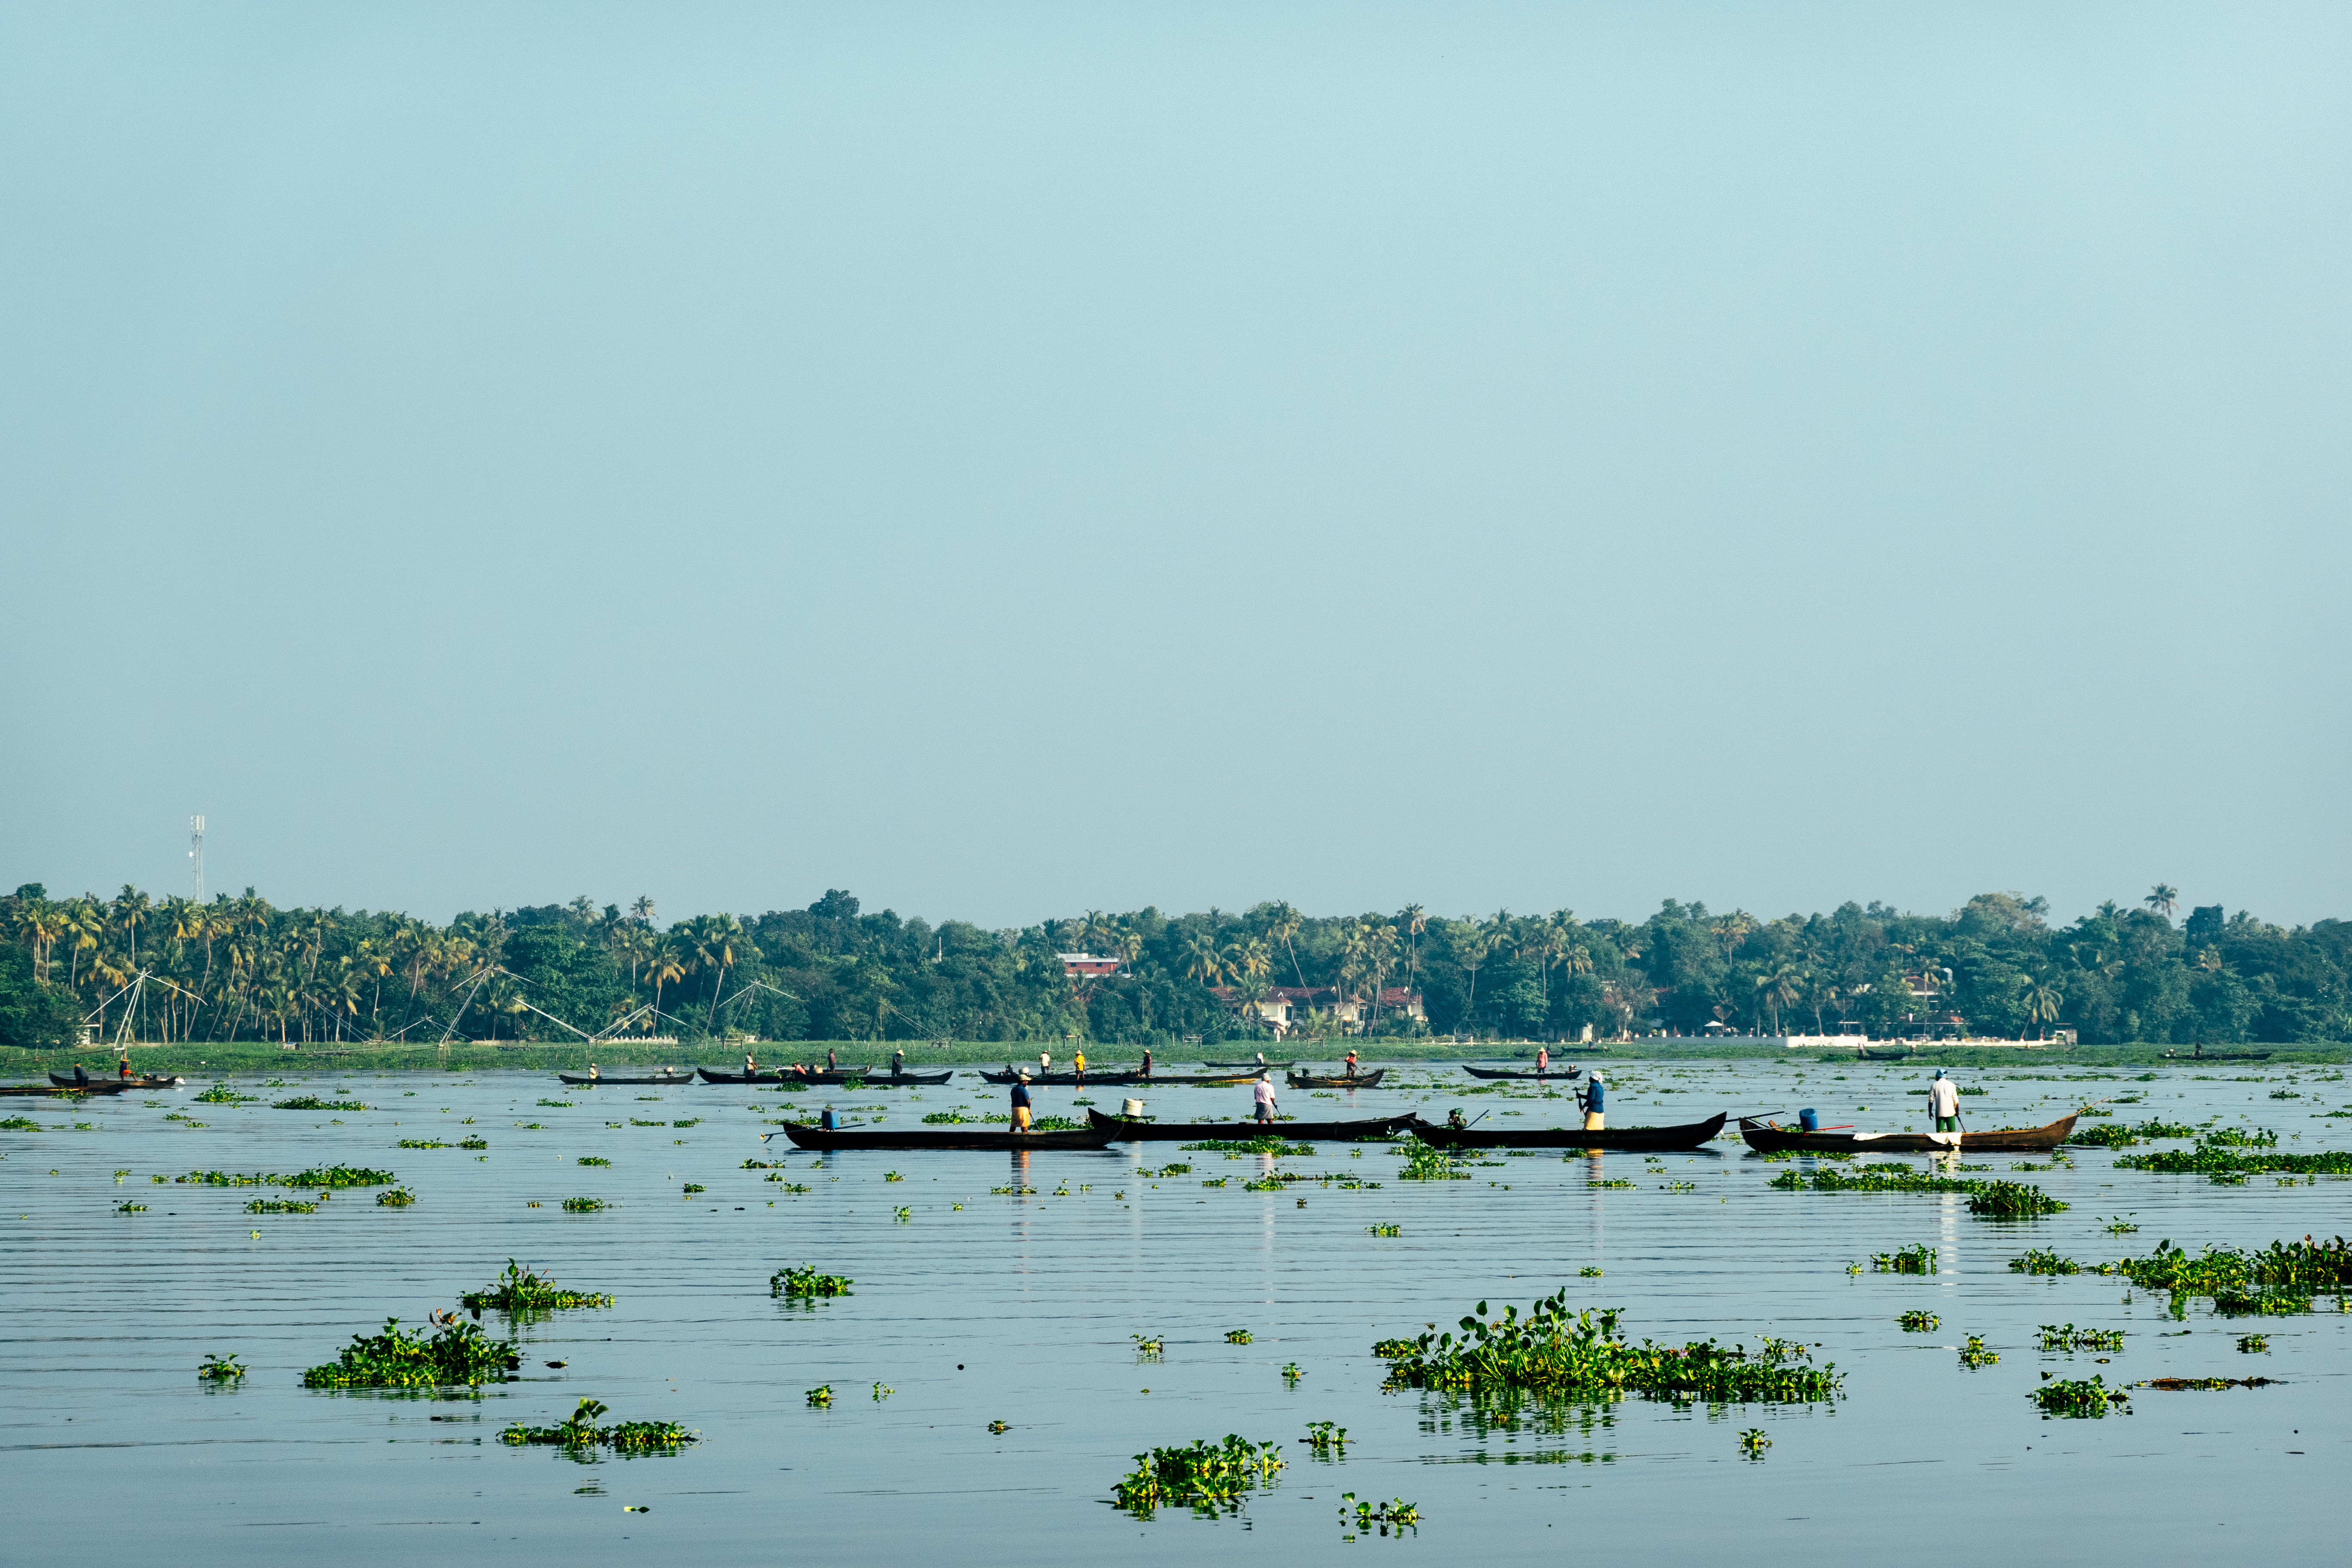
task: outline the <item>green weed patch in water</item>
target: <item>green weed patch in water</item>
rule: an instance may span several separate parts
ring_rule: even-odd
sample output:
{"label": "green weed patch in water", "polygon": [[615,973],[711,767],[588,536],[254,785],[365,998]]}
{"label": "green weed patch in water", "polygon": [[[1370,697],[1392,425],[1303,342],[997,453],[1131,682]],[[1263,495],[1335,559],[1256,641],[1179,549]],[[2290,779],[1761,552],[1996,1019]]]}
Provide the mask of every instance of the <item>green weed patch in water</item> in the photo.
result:
{"label": "green weed patch in water", "polygon": [[1228,1342],[1239,1345],[1253,1343],[1253,1336],[1250,1331],[1244,1329],[1237,1329],[1227,1332],[1224,1337]]}
{"label": "green weed patch in water", "polygon": [[487,1150],[488,1146],[487,1140],[478,1136],[469,1136],[460,1141],[457,1147],[470,1151]]}
{"label": "green weed patch in water", "polygon": [[2200,1144],[2212,1147],[2255,1148],[2276,1147],[2279,1134],[2269,1129],[2210,1128],[2199,1136]]}
{"label": "green weed patch in water", "polygon": [[424,1140],[403,1139],[399,1141],[397,1146],[403,1149],[430,1150],[435,1149],[443,1149],[452,1146],[446,1142]]}
{"label": "green weed patch in water", "polygon": [[520,1361],[513,1345],[489,1337],[474,1322],[449,1323],[429,1337],[403,1331],[397,1319],[388,1319],[381,1334],[355,1336],[335,1363],[308,1369],[301,1379],[307,1388],[468,1385],[510,1381]]}
{"label": "green weed patch in water", "polygon": [[604,1200],[591,1197],[574,1197],[562,1200],[562,1208],[566,1213],[599,1213],[610,1205]]}
{"label": "green weed patch in water", "polygon": [[1340,1514],[1343,1525],[1349,1523],[1352,1510],[1352,1529],[1359,1534],[1376,1529],[1380,1536],[1386,1537],[1394,1530],[1400,1537],[1405,1529],[1416,1530],[1421,1518],[1417,1506],[1400,1498],[1379,1503],[1358,1500],[1354,1492],[1342,1493]]}
{"label": "green weed patch in water", "polygon": [[2140,1141],[2129,1127],[2122,1124],[2103,1124],[2078,1131],[2069,1141],[2075,1145],[2097,1148],[2120,1148],[2134,1146]]}
{"label": "green weed patch in water", "polygon": [[675,1422],[633,1421],[598,1426],[597,1420],[607,1413],[607,1406],[591,1398],[582,1398],[572,1415],[558,1426],[543,1427],[509,1425],[499,1433],[499,1441],[510,1445],[555,1445],[569,1448],[608,1447],[629,1453],[674,1452],[685,1445],[698,1441],[698,1436]]}
{"label": "green weed patch in water", "polygon": [[364,1110],[370,1108],[363,1103],[354,1100],[323,1100],[314,1096],[302,1096],[273,1103],[273,1108],[280,1110],[352,1111]]}
{"label": "green weed patch in water", "polygon": [[[1741,1346],[1694,1342],[1679,1346],[1628,1342],[1618,1337],[1619,1310],[1569,1311],[1565,1289],[1534,1302],[1524,1318],[1507,1305],[1501,1319],[1486,1320],[1485,1301],[1458,1323],[1460,1333],[1426,1331],[1391,1360],[1388,1386],[1455,1390],[1477,1394],[1560,1398],[1615,1398],[1629,1394],[1681,1401],[1741,1402],[1819,1400],[1832,1397],[1843,1379],[1832,1367],[1791,1364],[1810,1355],[1802,1346],[1773,1340],[1753,1356]],[[1375,1352],[1385,1354],[1401,1342],[1384,1342]]]}
{"label": "green weed patch in water", "polygon": [[244,1205],[244,1212],[250,1214],[315,1214],[320,1206],[320,1202],[289,1199],[255,1199]]}
{"label": "green weed patch in water", "polygon": [[513,1314],[554,1310],[612,1307],[614,1299],[609,1294],[572,1290],[556,1286],[551,1278],[540,1276],[510,1258],[503,1273],[481,1289],[460,1295],[458,1303],[478,1317],[484,1310],[495,1310]]}
{"label": "green weed patch in water", "polygon": [[2048,1381],[2029,1394],[2047,1417],[2103,1418],[2113,1405],[2122,1405],[2128,1414],[2128,1390],[2107,1388],[2099,1375],[2095,1374],[2089,1379]]}
{"label": "green weed patch in water", "polygon": [[2243,1335],[2236,1341],[2236,1349],[2242,1353],[2263,1353],[2269,1352],[2270,1346],[2266,1335]]}
{"label": "green weed patch in water", "polygon": [[2117,1330],[2078,1329],[2071,1323],[2059,1325],[2039,1324],[2039,1348],[2045,1351],[2087,1350],[2118,1352],[2124,1348],[2124,1331]]}
{"label": "green weed patch in water", "polygon": [[193,1098],[196,1102],[213,1104],[257,1103],[261,1097],[238,1094],[226,1083],[215,1083]]}
{"label": "green weed patch in water", "polygon": [[37,1131],[47,1130],[45,1125],[23,1115],[13,1115],[0,1121],[0,1129],[11,1131]]}
{"label": "green weed patch in water", "polygon": [[416,1201],[415,1195],[409,1189],[396,1186],[378,1194],[375,1201],[379,1206],[401,1207],[413,1205]]}
{"label": "green weed patch in water", "polygon": [[172,1179],[175,1184],[217,1186],[278,1186],[299,1188],[341,1188],[391,1185],[397,1179],[392,1172],[337,1165],[313,1168],[289,1175],[274,1173],[231,1173],[214,1171],[194,1171]]}
{"label": "green weed patch in water", "polygon": [[613,1163],[609,1158],[594,1156],[577,1157],[577,1163],[582,1166],[593,1167],[610,1167]]}
{"label": "green weed patch in water", "polygon": [[1180,1144],[1178,1152],[1211,1152],[1239,1155],[1262,1154],[1299,1157],[1311,1156],[1315,1151],[1311,1145],[1294,1143],[1277,1135],[1265,1135],[1246,1140],[1226,1140],[1213,1139]]}
{"label": "green weed patch in water", "polygon": [[2252,1173],[2284,1173],[2298,1174],[2352,1174],[2352,1151],[2332,1151],[2312,1154],[2283,1153],[2238,1154],[2209,1142],[2201,1142],[2193,1150],[2163,1151],[2141,1155],[2122,1155],[2114,1162],[2117,1169],[2136,1169],[2168,1174],[2204,1174],[2211,1177],[2242,1179]]}
{"label": "green weed patch in water", "polygon": [[1872,1270],[1876,1271],[1919,1275],[1937,1273],[1937,1249],[1924,1244],[1916,1244],[1890,1253],[1874,1254],[1871,1260]]}
{"label": "green weed patch in water", "polygon": [[853,1280],[848,1278],[820,1273],[813,1265],[783,1268],[771,1276],[771,1297],[826,1298],[852,1294]]}
{"label": "green weed patch in water", "polygon": [[146,1205],[126,1200],[116,1205],[115,1212],[126,1215],[147,1212],[149,1208]]}
{"label": "green weed patch in water", "polygon": [[1897,1320],[1899,1325],[1904,1331],[1911,1332],[1923,1332],[1933,1331],[1940,1326],[1940,1319],[1937,1314],[1923,1310],[1913,1310],[1902,1313]]}
{"label": "green weed patch in water", "polygon": [[1139,1171],[1139,1175],[1146,1179],[1156,1179],[1170,1178],[1191,1173],[1194,1168],[1192,1164],[1183,1163],[1171,1163],[1157,1170],[1146,1168]]}
{"label": "green weed patch in water", "polygon": [[1138,1468],[1115,1484],[1114,1507],[1139,1519],[1150,1519],[1162,1507],[1186,1507],[1202,1515],[1238,1511],[1244,1493],[1271,1482],[1284,1466],[1275,1443],[1254,1443],[1229,1434],[1221,1445],[1200,1440],[1186,1447],[1163,1447],[1133,1456]]}
{"label": "green weed patch in water", "polygon": [[1471,1180],[1466,1162],[1451,1157],[1440,1149],[1417,1142],[1404,1151],[1405,1163],[1397,1173],[1396,1179],[1404,1181]]}
{"label": "green weed patch in water", "polygon": [[2059,1276],[2079,1274],[2084,1267],[2074,1260],[2063,1258],[2050,1249],[2036,1249],[2009,1260],[2008,1268],[2011,1272]]}
{"label": "green weed patch in water", "polygon": [[1366,1226],[1367,1234],[1384,1237],[1396,1237],[1402,1235],[1402,1226],[1395,1224],[1376,1224]]}
{"label": "green weed patch in water", "polygon": [[207,1353],[197,1369],[197,1377],[202,1381],[226,1383],[241,1380],[247,1375],[247,1369],[233,1354],[226,1357],[214,1353]]}
{"label": "green weed patch in water", "polygon": [[2063,1211],[2070,1206],[2032,1184],[2003,1180],[1970,1184],[1975,1188],[1968,1201],[1969,1213],[1994,1218],[2024,1218]]}

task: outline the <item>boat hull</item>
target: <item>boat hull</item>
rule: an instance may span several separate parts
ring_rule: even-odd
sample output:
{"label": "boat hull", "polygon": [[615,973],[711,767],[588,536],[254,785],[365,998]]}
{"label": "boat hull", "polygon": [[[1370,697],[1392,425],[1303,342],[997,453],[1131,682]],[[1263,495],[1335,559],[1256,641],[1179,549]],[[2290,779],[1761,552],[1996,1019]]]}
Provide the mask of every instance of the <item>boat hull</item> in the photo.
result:
{"label": "boat hull", "polygon": [[1094,1128],[1123,1142],[1171,1142],[1214,1140],[1245,1141],[1271,1135],[1293,1142],[1354,1141],[1385,1137],[1412,1124],[1415,1119],[1411,1113],[1391,1117],[1337,1121],[1238,1121],[1199,1123],[1161,1123],[1110,1116],[1090,1110],[1088,1115]]}
{"label": "boat hull", "polygon": [[1482,1068],[1463,1064],[1463,1070],[1474,1078],[1489,1080],[1570,1080],[1582,1076],[1582,1069],[1576,1066],[1567,1066],[1544,1071]]}
{"label": "boat hull", "polygon": [[1350,1077],[1343,1075],[1312,1075],[1292,1072],[1287,1075],[1286,1081],[1292,1089],[1366,1089],[1377,1087],[1388,1069],[1381,1068]]}
{"label": "boat hull", "polygon": [[914,1151],[935,1150],[1028,1151],[1047,1150],[1099,1150],[1108,1147],[1113,1138],[1097,1129],[1041,1131],[1024,1133],[982,1128],[964,1129],[929,1127],[899,1131],[879,1126],[828,1130],[814,1125],[790,1123],[782,1131],[799,1148],[815,1151],[866,1149]]}
{"label": "boat hull", "polygon": [[839,1069],[813,1071],[803,1074],[763,1070],[752,1075],[698,1068],[696,1071],[705,1083],[732,1085],[792,1083],[831,1087],[856,1083],[874,1088],[940,1086],[950,1081],[953,1069],[931,1074],[909,1073],[894,1076],[884,1070]]}
{"label": "boat hull", "polygon": [[1740,1135],[1749,1147],[1760,1152],[1828,1152],[1855,1154],[1880,1152],[2033,1152],[2053,1151],[2069,1139],[2078,1117],[2070,1115],[2040,1128],[1999,1130],[1937,1134],[1897,1133],[1874,1135],[1842,1132],[1804,1132],[1743,1117],[1739,1125]]}
{"label": "boat hull", "polygon": [[1721,1132],[1728,1115],[1719,1114],[1704,1121],[1664,1127],[1631,1127],[1589,1131],[1579,1128],[1507,1129],[1455,1129],[1426,1123],[1412,1127],[1415,1137],[1433,1146],[1445,1149],[1534,1147],[1611,1151],[1662,1151],[1694,1150],[1705,1145]]}
{"label": "boat hull", "polygon": [[661,1076],[629,1076],[604,1074],[593,1077],[584,1073],[558,1072],[559,1079],[567,1086],[581,1087],[614,1086],[619,1087],[693,1085],[697,1080],[692,1073]]}

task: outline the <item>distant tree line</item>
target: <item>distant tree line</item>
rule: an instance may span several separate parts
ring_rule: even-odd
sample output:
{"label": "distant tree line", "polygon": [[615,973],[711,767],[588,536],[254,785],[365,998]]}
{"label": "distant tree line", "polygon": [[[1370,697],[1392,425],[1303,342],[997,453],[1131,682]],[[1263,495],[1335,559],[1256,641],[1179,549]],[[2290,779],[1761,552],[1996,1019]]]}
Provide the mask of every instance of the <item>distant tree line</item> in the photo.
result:
{"label": "distant tree line", "polygon": [[[0,1044],[62,1044],[84,1028],[145,1040],[539,1039],[658,1034],[684,1038],[1089,1040],[1133,1045],[1265,1037],[1265,1005],[1286,986],[1294,1024],[1312,1037],[1341,1034],[1339,1000],[1357,1002],[1361,1032],[1562,1039],[1726,1028],[1761,1034],[1968,1032],[2012,1037],[2072,1026],[2084,1042],[2341,1041],[2352,1037],[2352,924],[2332,919],[2289,930],[2210,905],[2178,922],[2172,889],[2053,928],[2042,900],[1989,892],[1947,916],[1903,914],[1877,902],[1770,920],[1668,900],[1643,922],[1578,919],[1570,912],[1444,919],[1411,905],[1394,913],[1312,918],[1276,901],[1239,912],[1087,914],[1003,931],[870,912],[838,889],[803,910],[659,921],[650,900],[600,908],[590,900],[461,915],[445,927],[395,913],[278,908],[250,890],[203,904],[137,891],[55,900],[34,883],[0,900]],[[1058,955],[1082,950],[1120,960],[1111,978],[1072,977]],[[1398,991],[1424,999],[1426,1023],[1392,1000]]]}

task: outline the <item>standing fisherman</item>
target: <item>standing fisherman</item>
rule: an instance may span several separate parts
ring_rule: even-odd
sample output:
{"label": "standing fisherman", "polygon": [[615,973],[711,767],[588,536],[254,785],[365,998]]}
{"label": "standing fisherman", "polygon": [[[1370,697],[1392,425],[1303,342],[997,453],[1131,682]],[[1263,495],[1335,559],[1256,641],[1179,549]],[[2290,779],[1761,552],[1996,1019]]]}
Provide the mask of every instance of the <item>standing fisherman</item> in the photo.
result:
{"label": "standing fisherman", "polygon": [[902,1047],[894,1051],[891,1072],[894,1078],[904,1076],[906,1068],[906,1054]]}
{"label": "standing fisherman", "polygon": [[1152,1058],[1150,1049],[1147,1046],[1142,1052],[1141,1067],[1140,1070],[1143,1077],[1149,1079],[1152,1071]]}
{"label": "standing fisherman", "polygon": [[1605,1094],[1602,1073],[1596,1069],[1590,1076],[1587,1088],[1580,1093],[1579,1099],[1585,1114],[1584,1131],[1605,1131]]}
{"label": "standing fisherman", "polygon": [[1548,1047],[1539,1045],[1536,1068],[1537,1075],[1539,1079],[1548,1073],[1549,1061]]}
{"label": "standing fisherman", "polygon": [[829,1047],[826,1061],[826,1072],[831,1073],[837,1071],[838,1068],[836,1052]]}
{"label": "standing fisherman", "polygon": [[1943,1069],[1938,1069],[1927,1090],[1930,1113],[1934,1120],[1934,1130],[1938,1132],[1959,1132],[1957,1085],[1946,1077]]}
{"label": "standing fisherman", "polygon": [[1358,1063],[1358,1055],[1354,1049],[1350,1048],[1345,1057],[1345,1076],[1351,1079],[1357,1076]]}
{"label": "standing fisherman", "polygon": [[1018,1134],[1031,1131],[1032,1104],[1027,1075],[1024,1071],[1016,1079],[1011,1090],[1011,1113],[1013,1120],[1013,1131]]}
{"label": "standing fisherman", "polygon": [[1255,1079],[1253,1092],[1255,1119],[1261,1123],[1273,1123],[1276,1112],[1276,1097],[1274,1089],[1268,1077],[1262,1075]]}
{"label": "standing fisherman", "polygon": [[1086,1068],[1086,1058],[1082,1047],[1075,1053],[1074,1065],[1075,1081],[1083,1088],[1083,1078]]}

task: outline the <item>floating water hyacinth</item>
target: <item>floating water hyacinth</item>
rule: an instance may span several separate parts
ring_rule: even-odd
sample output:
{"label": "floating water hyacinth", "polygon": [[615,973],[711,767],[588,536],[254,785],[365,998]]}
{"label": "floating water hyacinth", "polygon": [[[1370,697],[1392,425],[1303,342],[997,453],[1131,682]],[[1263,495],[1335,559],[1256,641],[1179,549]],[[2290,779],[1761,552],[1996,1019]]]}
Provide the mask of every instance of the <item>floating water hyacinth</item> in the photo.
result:
{"label": "floating water hyacinth", "polygon": [[510,1344],[490,1338],[474,1322],[449,1323],[429,1337],[403,1331],[396,1318],[387,1319],[383,1330],[376,1335],[356,1335],[334,1363],[308,1369],[301,1380],[306,1387],[477,1385],[484,1383],[512,1381],[509,1375],[520,1364],[520,1355]]}
{"label": "floating water hyacinth", "polygon": [[1940,1320],[1937,1314],[1923,1310],[1913,1310],[1902,1313],[1897,1320],[1900,1327],[1906,1331],[1916,1332],[1933,1331],[1940,1326]]}
{"label": "floating water hyacinth", "polygon": [[2099,1418],[2108,1415],[2111,1405],[2127,1407],[2128,1393],[2126,1389],[2107,1389],[2099,1374],[2085,1380],[2053,1380],[2033,1390],[2029,1396],[2040,1406],[2045,1416]]}
{"label": "floating water hyacinth", "polygon": [[1937,1273],[1937,1250],[1925,1244],[1916,1244],[1890,1253],[1874,1254],[1871,1260],[1871,1267],[1875,1271],[1922,1275]]}
{"label": "floating water hyacinth", "polygon": [[367,1110],[369,1107],[356,1100],[322,1100],[314,1096],[301,1096],[273,1103],[273,1108],[281,1110],[352,1111]]}
{"label": "floating water hyacinth", "polygon": [[2039,1325],[2040,1348],[2043,1350],[2095,1350],[2119,1351],[2123,1349],[2124,1331],[2119,1330],[2076,1329],[2071,1322],[2060,1325]]}
{"label": "floating water hyacinth", "polygon": [[242,1380],[247,1374],[247,1368],[232,1355],[223,1356],[214,1353],[207,1353],[197,1370],[199,1380],[223,1383]]}
{"label": "floating water hyacinth", "polygon": [[510,1445],[558,1445],[572,1448],[606,1447],[624,1451],[642,1453],[673,1451],[699,1438],[676,1422],[631,1421],[599,1426],[597,1420],[607,1413],[607,1406],[592,1398],[582,1398],[571,1418],[551,1428],[512,1424],[499,1433],[499,1441]]}
{"label": "floating water hyacinth", "polygon": [[1139,1519],[1150,1519],[1160,1507],[1186,1506],[1202,1514],[1238,1511],[1244,1492],[1271,1482],[1283,1465],[1275,1443],[1254,1443],[1229,1434],[1221,1445],[1199,1439],[1188,1447],[1164,1447],[1134,1456],[1138,1468],[1115,1484],[1113,1505]]}
{"label": "floating water hyacinth", "polygon": [[842,1296],[853,1293],[849,1288],[855,1283],[850,1278],[820,1273],[813,1265],[782,1268],[772,1274],[770,1280],[772,1295],[799,1298],[818,1298]]}
{"label": "floating water hyacinth", "polygon": [[551,1278],[541,1276],[509,1258],[505,1271],[479,1290],[461,1294],[458,1304],[478,1317],[485,1309],[514,1313],[611,1307],[614,1299],[609,1294],[572,1290],[557,1287]]}

